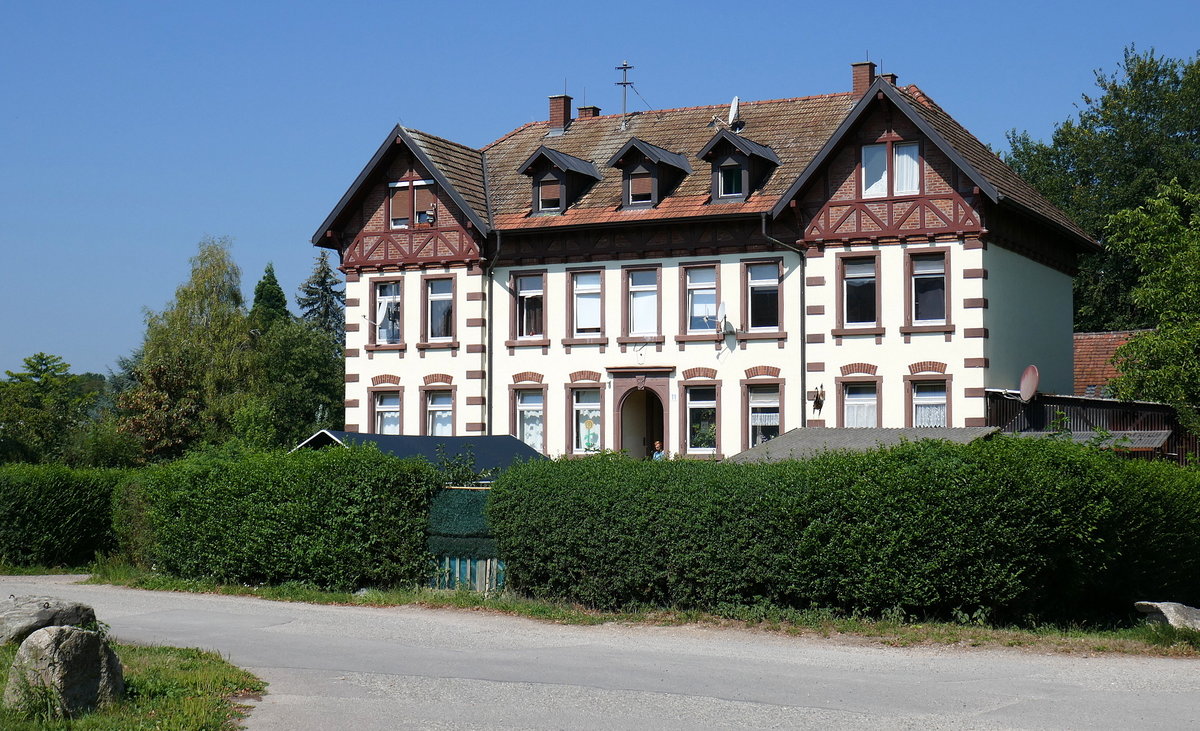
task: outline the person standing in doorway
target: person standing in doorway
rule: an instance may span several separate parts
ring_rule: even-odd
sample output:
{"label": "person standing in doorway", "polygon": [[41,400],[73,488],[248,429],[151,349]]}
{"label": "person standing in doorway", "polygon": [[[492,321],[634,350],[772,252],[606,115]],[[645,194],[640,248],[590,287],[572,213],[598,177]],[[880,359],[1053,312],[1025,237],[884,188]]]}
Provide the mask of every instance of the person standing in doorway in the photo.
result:
{"label": "person standing in doorway", "polygon": [[655,440],[653,447],[652,460],[658,461],[666,459],[663,444],[660,440]]}

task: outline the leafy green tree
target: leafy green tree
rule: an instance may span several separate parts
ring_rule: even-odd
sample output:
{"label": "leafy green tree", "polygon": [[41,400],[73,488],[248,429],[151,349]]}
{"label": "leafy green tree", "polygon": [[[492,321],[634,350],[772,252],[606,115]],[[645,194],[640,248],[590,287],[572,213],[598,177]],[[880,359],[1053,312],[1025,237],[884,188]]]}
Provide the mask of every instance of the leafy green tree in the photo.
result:
{"label": "leafy green tree", "polygon": [[297,301],[301,310],[301,318],[312,323],[318,328],[331,334],[338,343],[344,344],[345,306],[345,291],[339,288],[340,280],[330,267],[327,250],[319,254],[312,275],[301,284]]}
{"label": "leafy green tree", "polygon": [[1117,351],[1117,365],[1121,375],[1110,384],[1118,397],[1161,401],[1175,406],[1184,425],[1194,432],[1200,433],[1200,269],[1200,193],[1191,192],[1173,181],[1141,207],[1116,214],[1109,226],[1110,242],[1115,250],[1131,258],[1145,272],[1132,292],[1133,302],[1153,317],[1154,329],[1137,335]]}
{"label": "leafy green tree", "polygon": [[120,395],[118,403],[122,411],[121,431],[139,437],[148,456],[155,458],[176,456],[197,440],[220,442],[229,437],[233,415],[246,399],[245,386],[248,376],[252,338],[240,288],[240,270],[231,258],[229,239],[208,237],[200,242],[197,254],[192,258],[189,280],[177,288],[174,299],[162,312],[147,312],[147,329],[140,360],[133,371],[137,384]]}
{"label": "leafy green tree", "polygon": [[278,282],[274,271],[273,264],[268,264],[262,277],[255,287],[253,304],[250,313],[250,319],[253,327],[263,332],[267,331],[271,326],[278,322],[290,319],[291,315],[288,309],[286,296]]}
{"label": "leafy green tree", "polygon": [[[1084,94],[1077,119],[1068,119],[1057,126],[1049,142],[1034,141],[1027,132],[1009,132],[1010,151],[1005,161],[1096,238],[1107,241],[1109,218],[1120,211],[1135,208],[1155,193],[1157,187],[1176,178],[1188,191],[1200,188],[1200,54],[1190,59],[1174,59],[1156,55],[1153,50],[1142,53],[1128,46],[1116,73],[1095,72],[1099,94]],[[1154,317],[1129,296],[1143,270],[1123,252],[1111,249],[1084,259],[1075,281],[1076,331],[1124,329],[1148,326]]]}
{"label": "leafy green tree", "polygon": [[90,413],[97,400],[103,378],[95,374],[72,375],[68,364],[61,357],[40,352],[23,359],[24,371],[5,371],[7,378],[0,382],[0,461],[50,461],[61,453],[68,435],[88,422]]}

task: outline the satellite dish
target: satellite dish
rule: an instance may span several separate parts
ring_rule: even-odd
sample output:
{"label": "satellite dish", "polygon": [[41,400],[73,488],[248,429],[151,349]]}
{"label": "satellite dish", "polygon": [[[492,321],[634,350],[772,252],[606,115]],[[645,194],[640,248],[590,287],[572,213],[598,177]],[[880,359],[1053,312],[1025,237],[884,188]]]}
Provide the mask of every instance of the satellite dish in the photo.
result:
{"label": "satellite dish", "polygon": [[728,123],[732,128],[739,120],[739,97],[735,95],[732,99],[729,114]]}
{"label": "satellite dish", "polygon": [[1034,365],[1028,365],[1023,372],[1020,381],[1020,387],[1019,391],[1020,399],[1023,403],[1028,403],[1036,393],[1039,383],[1039,373],[1038,368]]}
{"label": "satellite dish", "polygon": [[726,316],[726,306],[724,302],[718,304],[716,315],[718,320],[725,320]]}

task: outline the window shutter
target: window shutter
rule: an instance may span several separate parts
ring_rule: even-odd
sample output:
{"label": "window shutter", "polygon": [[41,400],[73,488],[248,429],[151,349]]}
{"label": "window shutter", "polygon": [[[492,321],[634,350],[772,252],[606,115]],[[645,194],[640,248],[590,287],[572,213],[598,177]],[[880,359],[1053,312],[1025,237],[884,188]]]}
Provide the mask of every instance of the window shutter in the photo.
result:
{"label": "window shutter", "polygon": [[407,219],[411,217],[411,188],[407,186],[394,188],[391,200],[391,219],[402,218]]}
{"label": "window shutter", "polygon": [[630,175],[630,193],[632,197],[645,196],[652,196],[652,178],[650,174],[646,173],[639,173]]}
{"label": "window shutter", "polygon": [[436,199],[432,186],[422,186],[415,189],[415,211],[422,212],[435,209]]}

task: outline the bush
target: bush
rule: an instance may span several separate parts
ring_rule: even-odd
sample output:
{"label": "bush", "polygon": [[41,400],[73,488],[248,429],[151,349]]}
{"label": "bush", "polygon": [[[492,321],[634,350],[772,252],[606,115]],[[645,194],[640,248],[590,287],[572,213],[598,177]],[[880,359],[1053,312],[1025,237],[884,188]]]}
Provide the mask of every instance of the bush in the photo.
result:
{"label": "bush", "polygon": [[15,565],[78,566],[92,559],[97,552],[110,550],[113,542],[109,504],[114,486],[125,474],[116,470],[72,470],[60,465],[37,465],[13,464],[0,467],[0,563]]}
{"label": "bush", "polygon": [[999,438],[966,446],[929,440],[866,453],[832,453],[806,461],[753,465],[688,461],[642,462],[611,455],[525,464],[502,475],[492,491],[487,511],[510,586],[545,598],[570,600],[605,609],[645,604],[714,610],[760,605],[805,609],[814,606],[878,614],[900,610],[912,615],[948,618],[969,615],[1007,621],[1106,618],[1130,613],[1132,602],[1152,595],[1196,603],[1200,589],[1194,581],[1200,562],[1200,474],[1165,464],[1128,461],[1093,449],[1059,441]]}
{"label": "bush", "polygon": [[334,448],[318,451],[302,450],[289,454],[220,449],[197,453],[177,462],[143,471],[138,482],[127,483],[119,495],[127,515],[146,515],[142,525],[123,534],[123,549],[153,563],[156,569],[184,578],[251,584],[298,581],[333,590],[417,583],[426,579],[433,567],[426,547],[429,501],[440,480],[436,471],[425,462],[388,457],[372,447]]}

